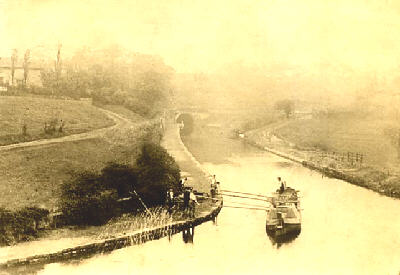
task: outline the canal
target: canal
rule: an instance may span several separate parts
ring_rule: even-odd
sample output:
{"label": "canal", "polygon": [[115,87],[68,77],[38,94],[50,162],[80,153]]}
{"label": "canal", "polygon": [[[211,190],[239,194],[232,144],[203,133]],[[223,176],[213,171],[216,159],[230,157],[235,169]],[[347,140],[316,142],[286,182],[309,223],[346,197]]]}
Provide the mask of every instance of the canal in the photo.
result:
{"label": "canal", "polygon": [[[203,133],[185,138],[185,143],[207,170],[216,175],[223,189],[263,194],[267,194],[277,189],[276,177],[281,176],[291,186],[301,191],[302,221],[301,234],[286,243],[277,243],[268,237],[265,230],[265,211],[223,208],[216,222],[209,222],[195,228],[192,237],[180,234],[141,245],[117,250],[107,254],[77,261],[50,264],[37,271],[38,274],[399,274],[400,267],[400,201],[386,197],[339,180],[324,177],[299,165],[251,147],[238,140],[230,139],[216,128],[210,125],[209,129],[203,127]],[[232,198],[225,198],[224,205],[233,205],[236,200]],[[201,138],[204,133],[208,138]],[[247,202],[253,204],[262,204],[255,202]]]}

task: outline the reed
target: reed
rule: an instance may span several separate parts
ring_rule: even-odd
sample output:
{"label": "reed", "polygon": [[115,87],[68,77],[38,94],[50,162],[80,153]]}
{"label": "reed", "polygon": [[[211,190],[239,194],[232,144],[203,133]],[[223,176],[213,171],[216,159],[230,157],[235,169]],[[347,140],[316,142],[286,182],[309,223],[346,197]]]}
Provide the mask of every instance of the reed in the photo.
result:
{"label": "reed", "polygon": [[134,214],[125,214],[117,218],[111,219],[104,227],[103,231],[99,233],[97,239],[104,239],[114,237],[118,235],[124,234],[129,234],[146,229],[149,229],[166,225],[170,224],[175,221],[180,220],[184,218],[184,213],[175,209],[170,213],[163,207],[155,207],[149,209],[149,212],[142,212]]}

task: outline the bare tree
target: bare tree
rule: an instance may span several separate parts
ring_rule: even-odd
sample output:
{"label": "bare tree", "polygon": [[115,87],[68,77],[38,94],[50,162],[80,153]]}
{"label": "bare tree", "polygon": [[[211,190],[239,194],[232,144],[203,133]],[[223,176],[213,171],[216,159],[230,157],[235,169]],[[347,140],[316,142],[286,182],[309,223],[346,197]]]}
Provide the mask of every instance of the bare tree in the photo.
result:
{"label": "bare tree", "polygon": [[57,87],[58,87],[60,75],[61,73],[61,50],[62,44],[60,43],[59,42],[58,47],[57,56],[55,66],[56,79],[56,83]]}
{"label": "bare tree", "polygon": [[11,85],[14,85],[15,72],[15,68],[18,58],[18,53],[16,49],[14,49],[11,57]]}
{"label": "bare tree", "polygon": [[24,71],[24,86],[28,85],[27,84],[27,80],[29,71],[29,67],[30,51],[31,50],[27,49],[24,56],[24,61],[23,65]]}

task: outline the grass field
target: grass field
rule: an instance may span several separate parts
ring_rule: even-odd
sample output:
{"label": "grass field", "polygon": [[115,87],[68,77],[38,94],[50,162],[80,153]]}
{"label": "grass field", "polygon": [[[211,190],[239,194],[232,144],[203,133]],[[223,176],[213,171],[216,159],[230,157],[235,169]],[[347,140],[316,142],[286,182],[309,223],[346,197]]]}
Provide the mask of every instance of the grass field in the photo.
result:
{"label": "grass field", "polygon": [[0,194],[0,207],[14,210],[27,206],[38,206],[50,209],[56,206],[59,195],[59,187],[62,182],[70,177],[71,172],[88,169],[98,171],[104,167],[107,162],[114,161],[125,161],[130,159],[135,152],[134,147],[130,148],[123,146],[116,146],[102,139],[88,140],[28,148],[4,152],[0,158]]}
{"label": "grass field", "polygon": [[[109,162],[115,161],[125,163],[134,163],[138,150],[138,142],[145,135],[152,131],[152,123],[121,107],[106,106],[106,109],[110,109],[119,114],[130,117],[136,123],[124,125],[116,129],[107,130],[105,134],[100,138],[69,142],[17,149],[2,152],[0,159],[0,206],[11,210],[15,210],[27,206],[37,206],[49,209],[56,207],[59,194],[59,187],[61,183],[69,178],[71,174],[78,171],[87,170],[99,171]],[[84,116],[92,111],[84,111],[82,107],[79,115]],[[88,118],[76,118],[83,121]]]}
{"label": "grass field", "polygon": [[[62,120],[65,122],[64,133],[57,133],[56,136],[86,132],[95,129],[101,128],[112,125],[113,121],[104,114],[94,107],[85,102],[69,100],[60,100],[40,98],[22,97],[8,97],[2,96],[0,99],[0,145],[10,144],[39,139],[52,137],[44,133],[44,124],[49,122],[54,119],[58,121]],[[25,123],[27,127],[27,136],[22,136],[22,127]]]}
{"label": "grass field", "polygon": [[104,105],[99,107],[113,112],[119,114],[128,119],[132,122],[135,123],[141,122],[145,121],[145,118],[144,118],[138,114],[131,111],[132,110],[127,109],[122,106],[116,105]]}
{"label": "grass field", "polygon": [[397,151],[389,137],[385,133],[386,129],[396,127],[396,123],[392,121],[388,121],[373,119],[333,119],[319,119],[295,120],[289,123],[275,131],[276,134],[284,139],[293,143],[300,148],[305,147],[328,151],[345,152],[358,152],[364,154],[366,163],[370,165],[385,166],[391,165],[398,163],[397,155]]}

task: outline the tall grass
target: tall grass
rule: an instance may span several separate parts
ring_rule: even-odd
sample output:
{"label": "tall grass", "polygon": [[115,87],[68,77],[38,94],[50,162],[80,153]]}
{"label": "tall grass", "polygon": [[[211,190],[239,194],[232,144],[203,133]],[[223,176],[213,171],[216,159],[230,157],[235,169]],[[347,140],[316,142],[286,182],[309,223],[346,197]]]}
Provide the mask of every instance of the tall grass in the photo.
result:
{"label": "tall grass", "polygon": [[176,211],[169,213],[166,208],[160,207],[156,207],[149,209],[149,212],[144,211],[136,214],[125,214],[119,217],[111,219],[107,224],[103,226],[104,230],[100,232],[97,238],[100,239],[104,239],[114,237],[121,234],[128,234],[145,229],[153,228],[169,224],[173,222],[182,218],[184,213]]}

